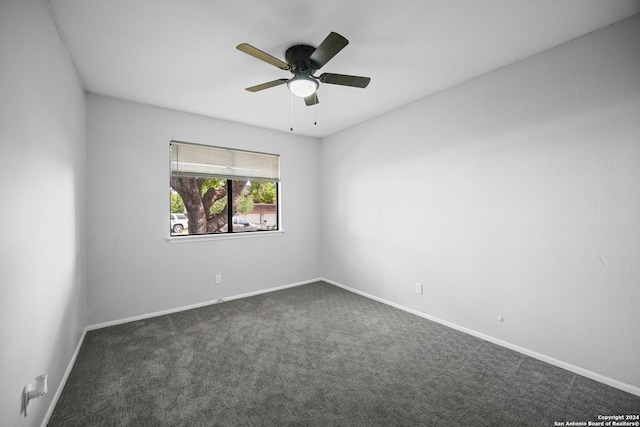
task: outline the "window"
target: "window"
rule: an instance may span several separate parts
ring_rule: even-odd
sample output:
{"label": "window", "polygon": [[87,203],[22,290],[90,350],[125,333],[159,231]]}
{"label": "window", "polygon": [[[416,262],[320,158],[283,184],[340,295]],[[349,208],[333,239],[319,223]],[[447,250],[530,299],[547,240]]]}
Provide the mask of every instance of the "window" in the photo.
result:
{"label": "window", "polygon": [[173,141],[170,144],[171,159],[170,184],[170,236],[177,236],[237,233],[278,230],[280,221],[278,212],[279,168],[279,155],[253,152]]}

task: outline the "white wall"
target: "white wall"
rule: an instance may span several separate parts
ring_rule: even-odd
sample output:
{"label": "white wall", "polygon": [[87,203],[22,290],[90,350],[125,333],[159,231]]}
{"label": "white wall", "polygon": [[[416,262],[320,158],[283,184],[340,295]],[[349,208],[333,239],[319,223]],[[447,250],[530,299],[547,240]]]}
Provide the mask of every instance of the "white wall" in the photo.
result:
{"label": "white wall", "polygon": [[[0,3],[0,181],[2,185],[2,202],[0,206],[0,378],[0,423],[4,426],[35,426],[41,424],[75,350],[86,323],[85,136],[85,103],[84,94],[68,55],[59,38],[44,2],[39,0],[11,0]],[[43,372],[48,374],[49,394],[31,402],[28,418],[21,415],[21,400],[23,387]]]}
{"label": "white wall", "polygon": [[[92,95],[88,95],[88,194],[89,324],[94,325],[295,283],[319,277],[319,140],[163,109]],[[181,243],[167,243],[169,232],[169,141],[173,140],[281,154],[282,216],[285,234],[266,237]],[[223,274],[223,285],[215,285],[215,274]]]}
{"label": "white wall", "polygon": [[[639,392],[640,382],[640,137],[640,15],[419,101],[322,140],[322,274],[329,279],[405,307],[631,386]],[[424,296],[414,293],[414,282],[424,283]],[[497,323],[498,315],[504,315],[504,323]]]}

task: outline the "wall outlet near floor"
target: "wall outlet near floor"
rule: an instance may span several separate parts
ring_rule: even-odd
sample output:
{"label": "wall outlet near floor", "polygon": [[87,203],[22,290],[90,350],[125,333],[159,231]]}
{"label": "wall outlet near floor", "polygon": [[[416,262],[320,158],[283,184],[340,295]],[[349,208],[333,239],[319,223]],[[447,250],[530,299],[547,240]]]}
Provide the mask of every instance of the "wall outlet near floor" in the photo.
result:
{"label": "wall outlet near floor", "polygon": [[415,292],[418,294],[422,295],[423,293],[423,287],[422,283],[420,283],[416,282],[415,287]]}
{"label": "wall outlet near floor", "polygon": [[220,274],[216,274],[215,278],[215,282],[217,285],[222,284],[222,275]]}

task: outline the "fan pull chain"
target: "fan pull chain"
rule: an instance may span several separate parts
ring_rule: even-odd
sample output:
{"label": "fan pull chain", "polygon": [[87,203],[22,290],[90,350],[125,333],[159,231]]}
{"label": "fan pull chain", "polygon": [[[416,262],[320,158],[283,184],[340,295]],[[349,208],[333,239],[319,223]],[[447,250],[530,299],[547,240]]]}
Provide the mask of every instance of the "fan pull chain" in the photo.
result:
{"label": "fan pull chain", "polygon": [[290,131],[293,132],[293,93],[290,92]]}
{"label": "fan pull chain", "polygon": [[317,125],[317,114],[318,106],[317,97],[317,93],[316,96],[316,103],[314,107],[314,115],[315,113],[314,121],[314,125],[318,126]]}

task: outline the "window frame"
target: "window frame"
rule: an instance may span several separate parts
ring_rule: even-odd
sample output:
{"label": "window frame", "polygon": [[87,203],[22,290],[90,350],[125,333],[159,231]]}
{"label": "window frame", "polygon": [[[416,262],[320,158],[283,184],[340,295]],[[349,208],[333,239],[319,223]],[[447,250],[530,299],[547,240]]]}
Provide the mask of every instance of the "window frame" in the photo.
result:
{"label": "window frame", "polygon": [[[228,193],[232,191],[233,181],[240,181],[271,182],[275,184],[276,197],[275,201],[276,209],[276,228],[271,230],[233,231],[233,218],[239,214],[233,215],[233,202],[229,196],[225,207],[227,218],[227,231],[199,234],[174,235],[171,231],[171,209],[171,203],[169,207],[169,235],[167,239],[170,243],[202,241],[209,240],[221,240],[243,238],[254,238],[283,235],[284,231],[282,219],[282,198],[280,174],[280,155],[234,148],[216,146],[171,140],[169,146],[169,167],[170,189],[174,189],[171,185],[171,178],[175,176],[187,176],[225,180]],[[245,156],[254,154],[261,157],[268,156],[277,159],[277,178],[254,177],[243,175],[203,174],[199,172],[193,175],[189,172],[175,173],[178,168],[174,168],[174,148],[179,145],[209,148],[218,151],[226,151],[233,157],[234,152]]]}

